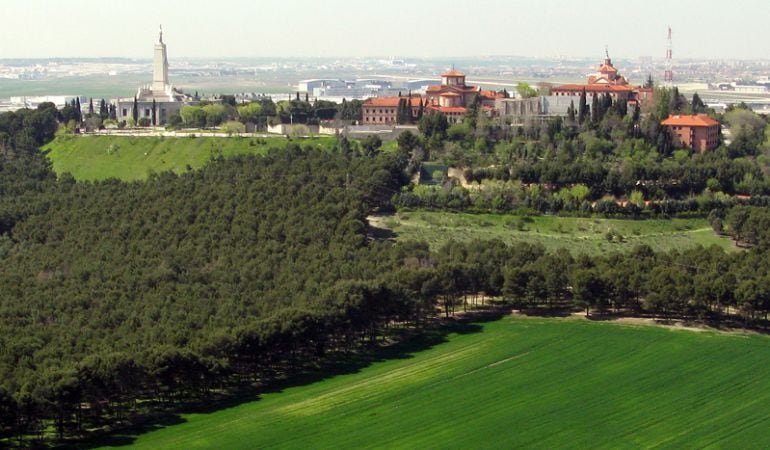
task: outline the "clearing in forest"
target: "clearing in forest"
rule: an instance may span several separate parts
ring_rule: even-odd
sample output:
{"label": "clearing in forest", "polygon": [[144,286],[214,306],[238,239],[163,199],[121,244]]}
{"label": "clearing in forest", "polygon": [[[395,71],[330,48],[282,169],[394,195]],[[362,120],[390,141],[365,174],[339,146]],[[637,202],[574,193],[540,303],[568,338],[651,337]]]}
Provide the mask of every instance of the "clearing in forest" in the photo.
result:
{"label": "clearing in forest", "polygon": [[541,216],[522,217],[510,215],[478,214],[426,211],[409,211],[387,216],[371,216],[369,221],[373,227],[391,230],[397,240],[418,240],[427,242],[435,251],[450,240],[461,241],[498,239],[506,243],[526,242],[543,244],[549,251],[567,247],[572,253],[598,254],[613,251],[628,251],[641,244],[648,245],[657,251],[689,248],[698,245],[708,246],[715,245],[729,251],[736,250],[729,238],[715,234],[705,219],[655,219],[639,220]]}

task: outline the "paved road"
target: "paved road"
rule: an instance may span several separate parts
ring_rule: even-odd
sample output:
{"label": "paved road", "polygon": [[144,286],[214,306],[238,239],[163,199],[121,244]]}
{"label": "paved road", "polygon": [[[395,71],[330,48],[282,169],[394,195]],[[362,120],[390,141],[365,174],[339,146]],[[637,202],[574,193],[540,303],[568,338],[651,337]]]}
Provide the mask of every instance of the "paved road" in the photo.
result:
{"label": "paved road", "polygon": [[215,132],[196,130],[169,131],[161,128],[147,128],[149,129],[113,130],[101,130],[93,132],[82,133],[82,136],[120,136],[153,137],[188,137],[192,136],[201,137],[232,137],[237,136],[250,138],[255,137],[269,138],[276,137],[281,137],[286,136],[281,134],[257,133],[233,133]]}

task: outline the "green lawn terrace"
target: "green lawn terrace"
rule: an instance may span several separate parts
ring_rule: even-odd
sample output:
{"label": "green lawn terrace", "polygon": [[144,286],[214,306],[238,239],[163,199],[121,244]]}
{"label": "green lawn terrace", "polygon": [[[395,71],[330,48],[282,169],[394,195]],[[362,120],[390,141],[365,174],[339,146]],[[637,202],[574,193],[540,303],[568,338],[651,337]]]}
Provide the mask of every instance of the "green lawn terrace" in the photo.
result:
{"label": "green lawn terrace", "polygon": [[292,143],[328,150],[336,145],[336,137],[287,138],[283,137],[211,137],[203,136],[172,138],[166,137],[88,136],[59,136],[55,140],[43,147],[57,174],[70,173],[78,180],[96,180],[115,178],[128,181],[145,179],[152,173],[160,173],[166,171],[181,173],[202,167],[214,158],[250,154],[264,154],[271,148],[281,149]]}
{"label": "green lawn terrace", "polygon": [[765,363],[770,355],[770,340],[767,336],[667,329],[662,327],[589,321],[575,318],[554,319],[507,316],[498,321],[454,324],[452,333],[437,341],[412,342],[386,359],[363,368],[352,367],[344,374],[262,395],[257,399],[213,412],[185,414],[147,433],[128,431],[104,443],[109,447],[122,444],[141,449],[268,448],[605,448],[767,448],[770,443],[770,366]]}
{"label": "green lawn terrace", "polygon": [[574,254],[599,254],[614,251],[629,251],[638,245],[644,244],[661,251],[690,248],[697,245],[706,246],[716,245],[728,251],[738,251],[729,237],[717,235],[709,225],[707,219],[657,219],[637,220],[546,216],[523,216],[426,211],[401,211],[392,215],[369,216],[370,225],[376,229],[387,229],[398,240],[426,241],[434,251],[451,241],[490,240],[497,239],[508,244],[518,242],[540,243],[551,251],[564,247]]}

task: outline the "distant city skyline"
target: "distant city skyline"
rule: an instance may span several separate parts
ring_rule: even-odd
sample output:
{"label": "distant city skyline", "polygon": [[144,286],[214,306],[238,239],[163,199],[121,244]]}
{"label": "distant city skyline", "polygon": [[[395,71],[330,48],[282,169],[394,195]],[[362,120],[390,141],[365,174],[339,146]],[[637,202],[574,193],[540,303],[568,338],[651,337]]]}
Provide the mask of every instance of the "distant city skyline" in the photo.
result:
{"label": "distant city skyline", "polygon": [[770,1],[754,0],[727,3],[710,0],[650,0],[638,3],[597,0],[558,1],[480,0],[472,2],[422,0],[418,1],[395,0],[365,4],[350,0],[307,1],[303,0],[222,0],[218,2],[195,0],[136,0],[129,2],[86,0],[3,0],[4,24],[0,29],[0,58],[97,57],[149,57],[161,23],[170,58],[193,57],[372,57],[419,58],[498,56],[602,58],[606,44],[612,57],[619,59],[645,56],[661,58],[665,55],[667,27],[671,26],[674,34],[674,58],[769,59],[770,28],[764,23],[770,14]]}

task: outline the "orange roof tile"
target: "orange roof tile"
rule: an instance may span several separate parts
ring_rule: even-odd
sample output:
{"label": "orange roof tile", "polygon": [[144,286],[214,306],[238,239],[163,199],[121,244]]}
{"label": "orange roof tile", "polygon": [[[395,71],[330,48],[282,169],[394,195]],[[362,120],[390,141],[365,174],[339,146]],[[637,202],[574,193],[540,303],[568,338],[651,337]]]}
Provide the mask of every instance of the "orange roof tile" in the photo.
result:
{"label": "orange roof tile", "polygon": [[479,88],[472,86],[467,85],[463,86],[449,85],[441,85],[437,86],[430,86],[427,90],[427,92],[441,92],[445,91],[466,92],[475,92],[479,91]]}
{"label": "orange roof tile", "polygon": [[455,70],[451,70],[447,72],[442,74],[441,76],[444,77],[450,77],[465,76],[465,74],[459,71]]}
{"label": "orange roof tile", "polygon": [[584,89],[588,92],[630,92],[634,89],[627,85],[597,84],[567,84],[554,87],[551,91],[561,91],[580,92]]}
{"label": "orange roof tile", "polygon": [[434,106],[430,106],[429,109],[430,109],[441,112],[442,113],[458,113],[463,114],[466,112],[466,108],[462,107],[452,107]]}
{"label": "orange roof tile", "polygon": [[617,73],[618,71],[614,66],[605,64],[603,64],[599,66],[598,71],[601,73]]}
{"label": "orange roof tile", "polygon": [[[409,97],[383,97],[379,98],[373,98],[366,101],[362,106],[385,107],[398,107],[401,99],[405,99],[409,100]],[[420,96],[414,96],[414,94],[411,98],[411,107],[419,107],[422,100]]]}
{"label": "orange roof tile", "polygon": [[662,121],[661,124],[665,126],[676,126],[699,127],[705,127],[718,126],[719,122],[705,115],[670,115],[667,119]]}
{"label": "orange roof tile", "polygon": [[502,92],[498,92],[489,90],[483,90],[481,91],[480,92],[480,96],[486,98],[491,99],[500,98],[504,98],[504,94]]}

